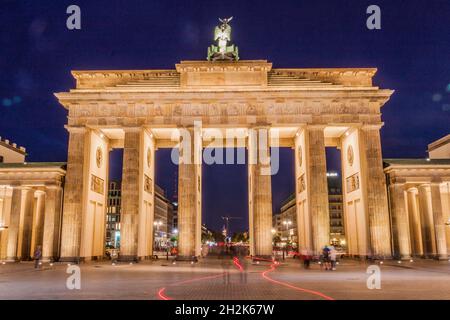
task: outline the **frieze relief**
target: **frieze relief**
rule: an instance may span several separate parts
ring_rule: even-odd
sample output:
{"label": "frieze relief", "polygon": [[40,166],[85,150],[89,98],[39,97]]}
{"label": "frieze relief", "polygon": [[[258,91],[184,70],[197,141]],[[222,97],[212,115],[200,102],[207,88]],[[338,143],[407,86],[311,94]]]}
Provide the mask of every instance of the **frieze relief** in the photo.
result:
{"label": "frieze relief", "polygon": [[69,112],[69,125],[80,126],[88,124],[93,125],[117,125],[162,124],[192,117],[202,117],[203,123],[214,123],[219,119],[227,118],[246,117],[248,121],[242,119],[245,123],[260,118],[270,119],[275,122],[282,123],[294,123],[300,118],[312,118],[314,123],[326,123],[330,122],[337,123],[359,123],[376,124],[381,122],[379,108],[375,114],[372,106],[375,102],[371,101],[369,107],[369,100],[345,100],[333,99],[309,100],[305,99],[280,102],[275,100],[248,102],[243,101],[233,102],[214,101],[189,103],[180,101],[163,103],[159,102],[151,102],[147,103],[140,101],[135,104],[123,102],[117,103],[105,103],[71,104]]}

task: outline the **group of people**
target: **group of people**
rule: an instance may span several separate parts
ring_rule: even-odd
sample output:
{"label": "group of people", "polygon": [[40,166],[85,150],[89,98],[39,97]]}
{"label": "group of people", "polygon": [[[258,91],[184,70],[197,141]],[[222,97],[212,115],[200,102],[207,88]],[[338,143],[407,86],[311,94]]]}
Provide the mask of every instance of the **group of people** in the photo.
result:
{"label": "group of people", "polygon": [[[322,252],[319,258],[319,262],[322,270],[324,266],[326,270],[336,270],[337,260],[337,252],[334,246],[327,245],[323,247]],[[309,269],[311,261],[313,256],[307,248],[301,250],[300,258],[302,261],[305,269]]]}
{"label": "group of people", "polygon": [[332,270],[332,271],[336,270],[336,266],[337,252],[334,246],[325,246],[322,250],[321,261],[321,266],[325,267],[325,270]]}

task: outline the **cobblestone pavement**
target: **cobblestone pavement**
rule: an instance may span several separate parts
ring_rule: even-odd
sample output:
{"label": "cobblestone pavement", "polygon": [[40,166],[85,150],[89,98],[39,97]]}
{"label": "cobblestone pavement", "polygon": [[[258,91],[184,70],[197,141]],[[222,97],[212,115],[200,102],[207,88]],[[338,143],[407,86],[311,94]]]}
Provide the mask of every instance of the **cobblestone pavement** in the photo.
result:
{"label": "cobblestone pavement", "polygon": [[296,260],[289,259],[274,267],[267,263],[254,264],[246,263],[245,272],[241,272],[238,267],[231,262],[214,259],[205,259],[196,264],[182,263],[173,264],[164,260],[134,264],[124,264],[112,265],[108,262],[81,264],[81,290],[67,290],[66,281],[69,276],[66,272],[66,264],[45,265],[39,270],[35,270],[32,263],[25,263],[0,265],[0,299],[163,299],[186,299],[193,300],[212,299],[219,300],[223,299],[240,300],[250,299],[261,300],[281,300],[294,299],[298,300],[351,299],[450,299],[450,262],[425,261],[403,262],[399,264],[395,261],[387,262],[381,265],[381,290],[367,290],[366,282],[369,275],[366,271],[369,264],[351,260],[342,260],[337,271],[324,271],[316,263],[308,270],[302,269]]}

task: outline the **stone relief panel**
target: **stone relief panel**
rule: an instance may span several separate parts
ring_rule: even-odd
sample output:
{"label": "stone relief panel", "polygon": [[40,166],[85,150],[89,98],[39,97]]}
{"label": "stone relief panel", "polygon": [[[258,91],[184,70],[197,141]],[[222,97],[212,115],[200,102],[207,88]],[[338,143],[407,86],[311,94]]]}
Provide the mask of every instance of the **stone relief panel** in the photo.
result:
{"label": "stone relief panel", "polygon": [[144,174],[144,191],[150,194],[152,194],[153,191],[153,187],[152,180],[148,175]]}
{"label": "stone relief panel", "polygon": [[359,189],[360,185],[359,173],[356,173],[346,178],[346,187],[347,193],[350,193]]}
{"label": "stone relief panel", "polygon": [[305,174],[302,174],[297,180],[297,185],[298,193],[301,193],[306,190],[305,178]]}
{"label": "stone relief panel", "polygon": [[90,190],[94,192],[98,193],[102,195],[104,194],[104,180],[97,176],[93,174],[91,174],[91,177]]}

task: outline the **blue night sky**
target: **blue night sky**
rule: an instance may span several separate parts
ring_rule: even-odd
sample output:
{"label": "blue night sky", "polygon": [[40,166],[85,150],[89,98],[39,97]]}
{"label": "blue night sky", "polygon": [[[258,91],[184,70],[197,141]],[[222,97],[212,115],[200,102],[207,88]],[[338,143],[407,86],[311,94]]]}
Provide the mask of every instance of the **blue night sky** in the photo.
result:
{"label": "blue night sky", "polygon": [[[324,1],[249,1],[169,1],[117,1],[62,1],[24,1],[2,0],[0,4],[0,135],[26,147],[29,154],[28,161],[66,161],[68,135],[64,128],[67,113],[52,94],[75,87],[69,71],[75,69],[133,69],[174,68],[174,64],[182,60],[205,60],[207,46],[212,42],[212,32],[218,17],[233,16],[233,42],[239,46],[241,59],[267,59],[277,67],[378,67],[375,85],[397,91],[382,110],[385,124],[382,130],[383,157],[425,157],[428,143],[450,132],[450,0],[408,1],[346,1],[342,0]],[[220,215],[240,216],[244,218],[231,223],[233,230],[245,229],[247,225],[247,186],[245,165],[225,166],[203,166],[204,201],[203,205],[204,221],[213,228],[221,228]],[[293,153],[289,150],[281,150],[281,170],[273,179],[273,208],[278,209],[281,201],[293,191]],[[170,163],[170,152],[159,151],[157,157],[157,183],[167,190],[169,197],[173,195],[176,167]],[[66,28],[66,8],[72,4],[80,5],[82,14],[82,30],[70,31]],[[382,29],[371,31],[366,28],[366,7],[374,3],[381,7]],[[112,176],[116,178],[120,168],[120,151],[113,154]],[[338,168],[336,152],[329,152],[329,169]]]}

